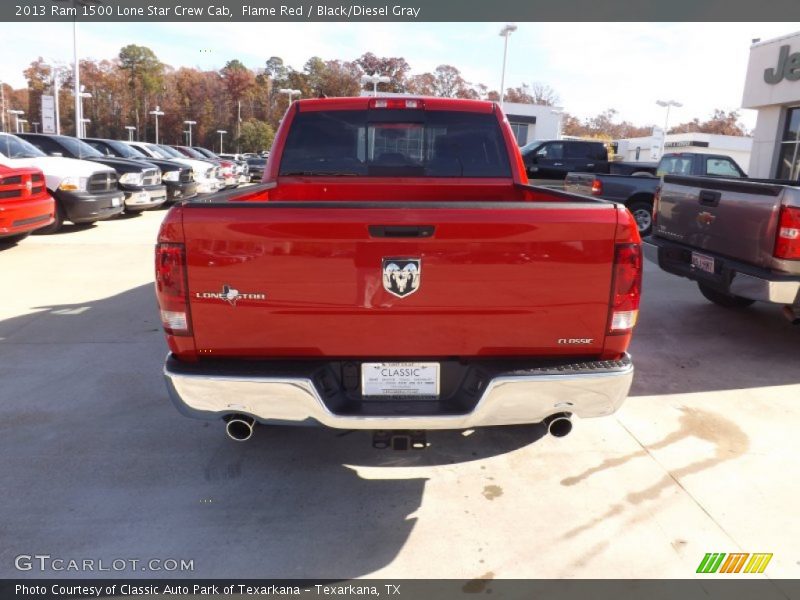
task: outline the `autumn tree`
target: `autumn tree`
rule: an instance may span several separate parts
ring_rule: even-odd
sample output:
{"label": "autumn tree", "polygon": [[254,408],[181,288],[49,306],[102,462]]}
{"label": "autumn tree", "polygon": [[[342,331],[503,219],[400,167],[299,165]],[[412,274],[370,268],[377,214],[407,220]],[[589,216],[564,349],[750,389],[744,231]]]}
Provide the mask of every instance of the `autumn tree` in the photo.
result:
{"label": "autumn tree", "polygon": [[131,44],[122,48],[118,56],[120,67],[127,75],[128,85],[131,103],[131,109],[138,135],[141,121],[149,111],[151,103],[151,97],[163,89],[164,66],[158,59],[153,51],[147,47]]}
{"label": "autumn tree", "polygon": [[248,119],[242,123],[240,136],[234,141],[241,152],[259,152],[271,147],[275,134],[273,128],[268,124],[262,121],[255,119]]}
{"label": "autumn tree", "polygon": [[697,132],[713,134],[741,136],[748,135],[745,126],[739,122],[739,115],[738,111],[732,111],[726,112],[720,109],[714,109],[712,116],[707,120],[701,123],[697,117],[691,121],[670,128],[669,133],[693,133]]}
{"label": "autumn tree", "polygon": [[371,52],[367,52],[353,62],[367,75],[376,76],[385,76],[391,78],[387,84],[378,83],[378,90],[393,93],[402,93],[406,92],[407,76],[410,70],[410,66],[404,58],[400,57],[378,57]]}

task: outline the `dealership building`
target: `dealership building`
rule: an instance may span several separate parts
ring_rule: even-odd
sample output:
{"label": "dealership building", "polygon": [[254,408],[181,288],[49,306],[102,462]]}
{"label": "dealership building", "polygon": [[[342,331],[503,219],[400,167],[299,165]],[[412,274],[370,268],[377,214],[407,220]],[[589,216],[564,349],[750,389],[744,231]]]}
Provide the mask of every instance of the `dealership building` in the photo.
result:
{"label": "dealership building", "polygon": [[741,107],[758,111],[748,174],[752,177],[788,179],[797,180],[800,175],[800,31],[777,39],[755,42],[751,47]]}

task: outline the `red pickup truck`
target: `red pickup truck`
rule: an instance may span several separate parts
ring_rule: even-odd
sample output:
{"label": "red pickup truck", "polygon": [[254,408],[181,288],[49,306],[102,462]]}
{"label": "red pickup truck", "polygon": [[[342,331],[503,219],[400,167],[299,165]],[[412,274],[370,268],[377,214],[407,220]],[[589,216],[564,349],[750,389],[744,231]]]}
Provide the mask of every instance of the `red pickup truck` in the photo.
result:
{"label": "red pickup truck", "polygon": [[292,104],[279,127],[262,184],[185,203],[171,209],[161,226],[156,252],[156,291],[170,352],[164,369],[173,403],[187,416],[225,419],[230,438],[248,439],[256,422],[389,431],[374,437],[375,446],[420,446],[426,430],[545,422],[553,435],[566,435],[571,429],[571,416],[596,417],[613,413],[626,398],[634,371],[627,349],[638,314],[642,261],[637,225],[626,209],[613,203],[528,185],[520,153],[506,118],[495,103],[452,99],[375,97],[302,100]]}
{"label": "red pickup truck", "polygon": [[13,243],[25,238],[33,231],[49,225],[54,221],[55,207],[54,200],[47,191],[43,173],[37,168],[10,168],[0,164],[0,244]]}

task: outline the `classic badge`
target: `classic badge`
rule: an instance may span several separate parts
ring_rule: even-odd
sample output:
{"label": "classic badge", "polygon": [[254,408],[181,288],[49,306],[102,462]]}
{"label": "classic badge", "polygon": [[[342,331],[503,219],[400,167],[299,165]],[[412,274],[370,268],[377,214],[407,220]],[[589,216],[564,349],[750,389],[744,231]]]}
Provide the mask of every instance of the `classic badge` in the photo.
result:
{"label": "classic badge", "polygon": [[389,293],[401,298],[410,295],[418,290],[421,282],[421,259],[417,258],[384,258],[382,262],[382,271],[383,287]]}

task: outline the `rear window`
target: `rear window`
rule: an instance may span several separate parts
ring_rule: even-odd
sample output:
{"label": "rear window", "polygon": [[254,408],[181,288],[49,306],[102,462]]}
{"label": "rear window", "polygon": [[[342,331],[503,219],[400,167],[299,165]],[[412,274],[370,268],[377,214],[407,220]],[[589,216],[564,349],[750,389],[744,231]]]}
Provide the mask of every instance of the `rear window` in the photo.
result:
{"label": "rear window", "polygon": [[657,176],[661,176],[666,174],[677,175],[692,175],[693,156],[673,156],[662,158],[657,169]]}
{"label": "rear window", "polygon": [[292,123],[283,153],[279,174],[284,176],[295,175],[449,177],[511,177],[510,165],[499,125],[494,115],[459,112],[412,110],[374,110],[370,111],[329,111],[298,113]]}

